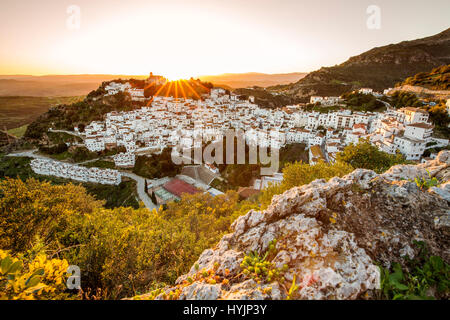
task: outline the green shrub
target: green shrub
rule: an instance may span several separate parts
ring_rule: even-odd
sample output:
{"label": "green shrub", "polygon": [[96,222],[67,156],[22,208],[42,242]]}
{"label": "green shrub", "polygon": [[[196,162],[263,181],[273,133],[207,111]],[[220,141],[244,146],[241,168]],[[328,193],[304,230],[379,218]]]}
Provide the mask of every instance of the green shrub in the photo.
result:
{"label": "green shrub", "polygon": [[[381,283],[381,298],[385,299],[402,300],[412,300],[433,299],[447,296],[449,294],[450,282],[450,266],[438,256],[434,256],[429,254],[426,243],[418,241],[412,241],[419,249],[419,253],[415,259],[411,259],[408,257],[404,257],[406,267],[403,269],[399,263],[393,263],[391,269],[384,268],[380,267]],[[435,289],[434,295],[431,295],[433,291],[429,289]]]}
{"label": "green shrub", "polygon": [[424,178],[416,177],[414,180],[414,181],[418,187],[422,190],[426,190],[430,188],[431,187],[439,186],[440,182],[439,181],[436,177],[432,177],[430,173],[430,172],[427,171],[428,174],[428,178]]}

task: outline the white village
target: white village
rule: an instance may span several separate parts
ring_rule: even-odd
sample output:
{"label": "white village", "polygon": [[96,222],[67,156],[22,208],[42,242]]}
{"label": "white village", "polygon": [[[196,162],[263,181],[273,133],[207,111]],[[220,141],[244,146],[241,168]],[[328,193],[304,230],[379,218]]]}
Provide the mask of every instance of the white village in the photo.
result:
{"label": "white village", "polygon": [[[443,147],[448,145],[448,140],[433,137],[433,126],[426,111],[412,107],[397,109],[388,106],[386,112],[353,112],[345,108],[345,101],[340,97],[311,97],[310,103],[325,106],[342,106],[341,110],[327,113],[304,111],[302,105],[290,105],[275,109],[263,108],[255,104],[255,98],[251,96],[244,100],[222,88],[214,88],[199,100],[161,96],[154,96],[151,100],[144,97],[144,89],[133,88],[129,83],[110,82],[106,87],[106,96],[124,92],[129,93],[133,101],[149,101],[149,105],[129,112],[111,112],[106,114],[103,121],[92,121],[81,133],[78,127],[74,127],[74,132],[82,136],[86,147],[90,151],[96,152],[123,146],[127,151],[114,155],[114,161],[116,168],[132,168],[135,164],[136,154],[161,152],[165,148],[187,149],[201,146],[201,142],[218,141],[230,129],[243,130],[246,143],[249,145],[279,149],[287,144],[296,143],[304,143],[309,151],[309,163],[314,164],[319,161],[334,162],[338,152],[351,143],[356,144],[362,139],[366,139],[381,150],[390,154],[401,152],[407,160],[424,161],[422,155],[428,146]],[[39,159],[33,162],[32,167],[36,173],[72,178],[76,180],[110,184],[120,183],[120,175],[117,170],[89,169],[70,164],[57,165],[50,160]],[[259,190],[271,183],[279,183],[282,179],[282,173],[273,174],[254,181],[254,188]],[[384,95],[369,88],[363,88],[358,92],[379,97]],[[165,82],[165,77],[151,75],[148,80],[158,84]],[[212,164],[208,164],[204,167],[216,174],[219,170]],[[388,94],[389,88],[383,93]]]}

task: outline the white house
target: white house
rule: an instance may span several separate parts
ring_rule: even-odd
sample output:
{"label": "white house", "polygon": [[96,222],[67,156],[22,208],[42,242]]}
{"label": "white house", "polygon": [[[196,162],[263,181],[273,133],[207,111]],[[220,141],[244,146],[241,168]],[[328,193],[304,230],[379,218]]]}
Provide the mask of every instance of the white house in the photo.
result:
{"label": "white house", "polygon": [[121,153],[117,154],[113,157],[114,161],[116,167],[134,167],[135,163],[135,154],[130,152],[125,152],[127,153]]}
{"label": "white house", "polygon": [[321,105],[324,101],[324,97],[318,96],[311,96],[310,99],[310,103],[313,104],[320,103]]}
{"label": "white house", "polygon": [[400,150],[401,153],[405,156],[406,160],[419,160],[425,149],[426,142],[422,140],[415,139],[404,136],[395,136],[394,141],[395,147]]}
{"label": "white house", "polygon": [[366,94],[371,94],[373,93],[373,89],[371,88],[361,88],[360,90],[359,88],[359,93]]}
{"label": "white house", "polygon": [[33,171],[38,174],[54,176],[85,182],[116,185],[120,184],[121,180],[121,173],[117,170],[93,168],[89,168],[67,163],[46,159],[34,159],[29,163]]}
{"label": "white house", "polygon": [[85,139],[85,145],[88,150],[92,152],[97,152],[105,150],[105,141],[103,137],[104,136],[93,136],[95,137],[90,137]]}
{"label": "white house", "polygon": [[261,179],[255,179],[253,188],[257,190],[262,190],[270,185],[275,185],[280,184],[283,180],[283,173],[275,173],[271,176],[262,176]]}
{"label": "white house", "polygon": [[212,88],[210,92],[211,99],[212,98],[218,98],[220,96],[225,94],[227,92],[222,88]]}
{"label": "white house", "polygon": [[408,123],[427,122],[429,118],[429,115],[427,111],[418,108],[412,107],[406,107],[398,110],[398,112],[403,113],[404,115],[404,122]]}
{"label": "white house", "polygon": [[430,124],[421,122],[417,123],[412,123],[405,126],[405,129],[404,136],[407,137],[414,139],[421,140],[428,140],[432,135],[434,126]]}

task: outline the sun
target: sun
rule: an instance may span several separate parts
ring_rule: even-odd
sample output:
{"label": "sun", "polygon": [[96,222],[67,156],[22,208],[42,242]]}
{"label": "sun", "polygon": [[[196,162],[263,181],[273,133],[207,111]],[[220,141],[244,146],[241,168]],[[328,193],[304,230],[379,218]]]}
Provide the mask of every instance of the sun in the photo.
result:
{"label": "sun", "polygon": [[164,72],[164,76],[170,81],[175,81],[185,79],[189,79],[195,75],[187,71],[183,71],[173,70],[175,71],[170,71]]}

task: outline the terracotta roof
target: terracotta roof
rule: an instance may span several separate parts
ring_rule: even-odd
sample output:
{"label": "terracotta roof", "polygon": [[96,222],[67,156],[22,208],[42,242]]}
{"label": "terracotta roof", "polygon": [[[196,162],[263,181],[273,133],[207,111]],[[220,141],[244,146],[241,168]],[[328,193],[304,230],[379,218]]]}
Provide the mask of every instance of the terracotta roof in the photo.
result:
{"label": "terracotta roof", "polygon": [[357,123],[359,124],[354,124],[353,128],[361,128],[365,129],[366,127],[367,126],[363,123]]}
{"label": "terracotta roof", "polygon": [[182,197],[180,196],[184,193],[193,194],[200,192],[198,189],[182,180],[174,178],[165,184],[164,185],[164,189],[177,196],[178,197]]}

